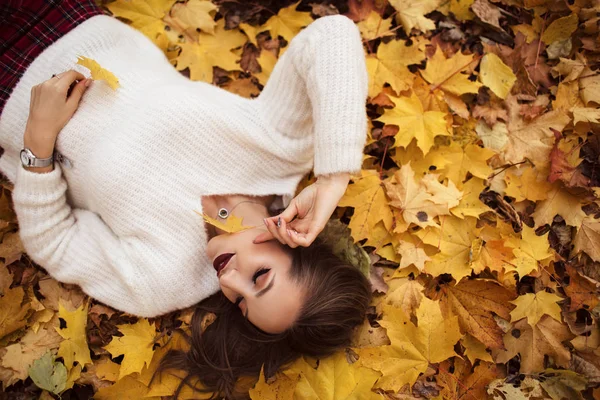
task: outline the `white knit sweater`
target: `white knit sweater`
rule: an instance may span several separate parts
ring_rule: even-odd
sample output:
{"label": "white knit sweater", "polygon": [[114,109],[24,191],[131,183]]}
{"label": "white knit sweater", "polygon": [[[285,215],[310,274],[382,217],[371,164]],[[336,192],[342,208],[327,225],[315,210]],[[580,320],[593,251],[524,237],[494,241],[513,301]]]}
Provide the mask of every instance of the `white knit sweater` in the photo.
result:
{"label": "white knit sweater", "polygon": [[[0,159],[0,170],[14,185],[13,199],[23,244],[30,257],[59,281],[80,285],[87,294],[112,307],[147,318],[192,305],[220,290],[215,272],[205,252],[207,239],[204,223],[194,210],[202,212],[201,197],[214,194],[281,195],[287,206],[301,177],[313,168],[316,175],[340,172],[355,172],[360,169],[367,128],[365,104],[368,80],[360,34],[353,22],[344,16],[322,17],[304,29],[291,41],[286,52],[281,56],[259,98],[250,100],[204,82],[192,82],[176,71],[157,47],[143,34],[110,16],[92,16],[46,49],[31,64],[15,88],[0,117],[0,145],[6,151]],[[99,80],[89,87],[73,117],[57,137],[56,149],[73,163],[71,169],[56,162],[54,172],[36,173],[22,169],[19,157],[28,116],[31,87],[50,78],[53,73],[75,69],[89,76],[89,70],[76,64],[78,54],[91,58],[118,76],[121,86],[115,91]]]}

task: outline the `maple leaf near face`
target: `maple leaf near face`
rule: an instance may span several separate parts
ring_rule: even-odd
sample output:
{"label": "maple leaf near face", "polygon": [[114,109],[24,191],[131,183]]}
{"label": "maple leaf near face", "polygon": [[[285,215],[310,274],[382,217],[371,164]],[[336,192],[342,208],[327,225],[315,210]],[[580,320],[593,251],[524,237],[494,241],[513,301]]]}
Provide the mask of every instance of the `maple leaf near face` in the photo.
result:
{"label": "maple leaf near face", "polygon": [[63,357],[65,365],[69,371],[73,368],[74,362],[77,361],[82,367],[87,363],[92,363],[90,355],[90,350],[87,343],[86,331],[88,303],[86,302],[73,312],[67,311],[61,301],[59,307],[58,316],[66,322],[66,327],[63,329],[55,328],[59,335],[64,339],[61,343],[57,355]]}
{"label": "maple leaf near face", "polygon": [[270,17],[262,27],[258,29],[257,33],[269,30],[272,38],[275,39],[279,36],[282,36],[288,43],[304,27],[313,22],[313,18],[310,16],[310,12],[303,12],[295,11],[300,2],[299,1],[289,6],[281,9],[278,14]]}
{"label": "maple leaf near face", "polygon": [[372,54],[367,55],[365,60],[369,77],[369,83],[368,96],[373,98],[381,92],[385,83],[389,83],[393,90],[397,93],[410,89],[413,85],[415,75],[411,73],[407,67],[413,64],[418,64],[425,59],[425,51],[426,40],[415,39],[412,45],[408,46],[404,40],[393,40],[387,43],[381,43],[378,48],[376,55]]}
{"label": "maple leaf near face", "polygon": [[124,356],[119,373],[119,380],[125,376],[137,372],[141,372],[145,365],[150,365],[154,351],[153,348],[155,333],[155,327],[149,323],[147,319],[142,318],[136,324],[126,324],[117,326],[119,330],[124,336],[121,337],[113,336],[112,340],[108,345],[104,347],[114,357],[124,354]]}
{"label": "maple leaf near face", "polygon": [[438,88],[446,92],[459,96],[466,93],[477,93],[481,84],[477,82],[470,81],[467,74],[462,73],[472,71],[477,65],[478,59],[473,55],[464,55],[459,52],[450,58],[446,58],[441,50],[437,48],[435,53],[428,61],[425,70],[421,71],[421,76],[432,85],[432,91]]}
{"label": "maple leaf near face", "polygon": [[358,363],[381,372],[383,375],[374,386],[387,390],[399,391],[406,384],[411,385],[415,382],[420,374],[426,371],[430,363],[437,363],[456,355],[453,348],[455,343],[461,338],[457,317],[443,318],[438,303],[424,297],[417,311],[418,328],[401,309],[390,306],[383,306],[383,319],[378,323],[386,329],[391,345],[357,349],[360,356]]}
{"label": "maple leaf near face", "polygon": [[163,18],[169,11],[175,2],[175,0],[131,0],[127,1],[123,0],[118,0],[105,6],[116,16],[125,18],[132,21],[131,25],[140,31],[153,41],[155,41],[158,35],[165,32]]}
{"label": "maple leaf near face", "polygon": [[190,79],[212,83],[213,79],[213,66],[218,66],[226,70],[239,70],[241,67],[236,62],[238,58],[231,50],[242,46],[247,40],[246,36],[237,30],[224,30],[224,19],[220,19],[216,24],[214,35],[206,33],[200,33],[198,43],[180,43],[182,50],[180,55],[177,59],[177,70],[182,70],[189,67],[190,71]]}
{"label": "maple leaf near face", "polygon": [[416,139],[418,147],[422,150],[424,154],[427,154],[433,145],[435,136],[442,135],[447,136],[451,135],[446,119],[446,113],[435,111],[424,111],[422,103],[413,92],[410,97],[400,97],[388,96],[394,102],[395,106],[392,110],[385,110],[384,114],[375,120],[384,122],[386,124],[397,125],[399,130],[395,137],[394,147],[398,146],[407,147],[413,139]]}
{"label": "maple leaf near face", "polygon": [[215,227],[228,233],[234,233],[243,231],[249,229],[254,228],[254,226],[243,226],[242,221],[243,219],[234,215],[230,215],[224,223],[220,221],[216,220],[205,214],[199,214],[197,211],[196,213],[202,216],[205,222]]}
{"label": "maple leaf near face", "polygon": [[553,293],[549,293],[543,290],[536,293],[527,293],[510,302],[518,306],[510,313],[512,323],[523,318],[527,318],[527,322],[532,326],[536,325],[545,313],[546,314],[561,323],[561,310],[557,302],[565,300]]}

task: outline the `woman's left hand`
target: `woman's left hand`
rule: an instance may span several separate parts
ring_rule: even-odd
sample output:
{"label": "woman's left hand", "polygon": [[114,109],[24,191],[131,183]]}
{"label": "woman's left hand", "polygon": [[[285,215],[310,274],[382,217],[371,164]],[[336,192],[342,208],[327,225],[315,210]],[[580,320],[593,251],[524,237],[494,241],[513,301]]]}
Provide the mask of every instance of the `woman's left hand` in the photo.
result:
{"label": "woman's left hand", "polygon": [[[55,142],[59,133],[71,118],[77,109],[82,97],[92,79],[86,79],[84,75],[74,70],[70,70],[58,74],[50,79],[32,87],[31,91],[30,110],[24,136],[25,141],[38,157],[43,157],[48,155],[37,154],[32,147],[37,148],[39,152],[52,154]],[[70,95],[68,91],[73,85]]]}
{"label": "woman's left hand", "polygon": [[293,248],[300,246],[309,247],[325,226],[343,195],[349,183],[349,174],[343,173],[327,176],[318,177],[316,182],[306,187],[291,201],[289,206],[280,215],[264,219],[269,232],[262,233],[253,240],[255,244],[274,239]]}

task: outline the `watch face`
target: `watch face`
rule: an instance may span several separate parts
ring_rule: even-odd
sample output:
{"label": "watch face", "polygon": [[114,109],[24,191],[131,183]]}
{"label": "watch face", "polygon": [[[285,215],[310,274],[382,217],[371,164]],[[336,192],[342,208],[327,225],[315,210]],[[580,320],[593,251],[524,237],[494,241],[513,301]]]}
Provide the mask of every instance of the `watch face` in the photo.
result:
{"label": "watch face", "polygon": [[29,164],[29,160],[27,156],[26,151],[22,150],[24,151],[21,151],[20,156],[21,160],[24,165],[28,165]]}

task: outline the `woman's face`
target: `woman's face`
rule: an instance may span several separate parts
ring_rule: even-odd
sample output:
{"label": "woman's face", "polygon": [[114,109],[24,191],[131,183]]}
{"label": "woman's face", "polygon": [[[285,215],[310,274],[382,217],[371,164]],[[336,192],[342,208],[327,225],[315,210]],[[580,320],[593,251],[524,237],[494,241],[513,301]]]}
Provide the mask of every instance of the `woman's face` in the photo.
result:
{"label": "woman's face", "polygon": [[208,243],[207,254],[213,263],[221,254],[234,253],[218,275],[221,289],[225,296],[233,303],[237,303],[241,311],[253,325],[264,331],[270,333],[279,333],[285,330],[295,321],[304,298],[304,292],[289,277],[292,260],[287,248],[276,240],[254,244],[253,239],[265,230],[254,228],[233,234],[224,234],[213,237]]}

